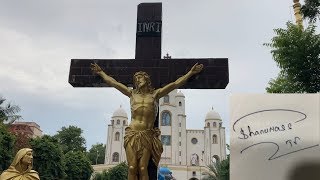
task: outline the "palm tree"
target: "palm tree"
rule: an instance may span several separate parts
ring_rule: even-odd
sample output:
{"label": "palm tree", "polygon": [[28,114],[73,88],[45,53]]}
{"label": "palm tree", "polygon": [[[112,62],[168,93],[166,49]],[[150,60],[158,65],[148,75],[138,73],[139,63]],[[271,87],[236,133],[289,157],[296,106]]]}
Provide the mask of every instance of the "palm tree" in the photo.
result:
{"label": "palm tree", "polygon": [[206,172],[206,176],[201,179],[206,180],[220,180],[219,177],[218,171],[218,167],[217,167],[219,163],[217,162],[218,163],[214,163],[208,166],[207,166],[209,170],[210,171]]}
{"label": "palm tree", "polygon": [[206,180],[229,180],[229,165],[230,157],[231,156],[227,155],[227,159],[224,160],[220,162],[221,161],[218,161],[208,166],[207,166],[209,170],[204,178],[201,179]]}
{"label": "palm tree", "polygon": [[22,118],[20,117],[22,116],[15,114],[18,113],[20,111],[20,107],[16,105],[13,105],[9,103],[5,104],[3,103],[7,100],[6,99],[0,96],[0,123],[11,124],[17,120]]}

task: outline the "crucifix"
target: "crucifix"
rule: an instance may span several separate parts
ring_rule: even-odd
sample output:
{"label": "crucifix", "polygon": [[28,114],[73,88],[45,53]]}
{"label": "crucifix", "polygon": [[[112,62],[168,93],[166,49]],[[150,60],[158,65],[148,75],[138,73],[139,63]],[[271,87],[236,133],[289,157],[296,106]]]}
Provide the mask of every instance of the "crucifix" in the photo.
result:
{"label": "crucifix", "polygon": [[[150,79],[152,86],[156,89],[160,89],[170,83],[180,79],[186,81],[178,88],[187,89],[222,89],[226,87],[229,81],[228,72],[228,62],[227,58],[207,58],[171,59],[168,55],[161,60],[161,43],[162,21],[162,7],[161,3],[143,3],[138,5],[136,36],[136,48],[135,59],[72,59],[70,68],[69,83],[75,87],[107,87],[114,86],[107,82],[101,73],[103,69],[107,71],[108,77],[127,87],[134,87],[132,78],[135,72],[139,71],[143,71],[150,75]],[[150,158],[148,166],[148,174],[150,180],[157,180],[157,165]],[[190,69],[194,69],[196,73],[190,72],[193,76],[183,79]],[[120,87],[121,92],[129,96],[131,91],[124,90]],[[158,127],[158,113],[153,125],[153,127]],[[140,73],[135,74],[135,82],[140,80],[136,78],[144,75]],[[101,78],[92,73],[92,70],[101,76]],[[194,65],[197,63],[201,64],[201,67]],[[200,68],[200,72],[196,70]]]}

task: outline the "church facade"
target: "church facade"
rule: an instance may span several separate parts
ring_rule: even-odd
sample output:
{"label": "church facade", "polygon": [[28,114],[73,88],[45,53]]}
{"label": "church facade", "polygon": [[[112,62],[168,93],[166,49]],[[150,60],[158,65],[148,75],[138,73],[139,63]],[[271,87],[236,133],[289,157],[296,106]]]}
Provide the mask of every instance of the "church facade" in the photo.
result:
{"label": "church facade", "polygon": [[[161,137],[160,137],[164,150],[161,157],[160,166],[168,167],[172,172],[173,177],[179,180],[199,179],[204,177],[204,172],[207,171],[207,166],[213,162],[224,160],[226,157],[226,146],[225,129],[222,125],[222,120],[219,114],[212,110],[207,113],[204,119],[200,119],[194,120],[203,123],[204,128],[199,130],[193,129],[186,129],[185,100],[184,94],[175,90],[159,100],[159,127],[161,131]],[[110,167],[126,161],[126,155],[123,147],[125,130],[129,123],[127,114],[121,106],[119,109],[114,112],[108,125],[108,130],[106,146],[105,162],[104,167]],[[94,168],[99,171],[98,165]],[[199,115],[199,117],[203,117],[205,115]]]}

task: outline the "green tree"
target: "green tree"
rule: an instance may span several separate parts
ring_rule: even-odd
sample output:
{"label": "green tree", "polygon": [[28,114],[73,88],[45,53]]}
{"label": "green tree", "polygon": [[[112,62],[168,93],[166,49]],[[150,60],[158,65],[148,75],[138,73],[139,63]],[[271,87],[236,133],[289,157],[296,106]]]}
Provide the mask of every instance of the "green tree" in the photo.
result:
{"label": "green tree", "polygon": [[105,145],[102,144],[102,143],[98,143],[94,145],[92,145],[92,146],[88,153],[88,157],[90,160],[92,165],[93,164],[102,164],[104,163],[105,155]]}
{"label": "green tree", "polygon": [[5,104],[3,103],[7,100],[6,99],[0,96],[0,123],[12,124],[15,121],[21,118],[21,116],[16,114],[20,111],[20,107],[16,105],[13,105],[9,103]]}
{"label": "green tree", "polygon": [[89,180],[93,171],[90,161],[84,152],[76,151],[69,151],[65,156],[66,170],[67,178],[65,179],[70,180]]}
{"label": "green tree", "polygon": [[114,167],[109,169],[108,171],[104,171],[101,173],[96,173],[93,179],[96,180],[126,180],[128,175],[128,168],[127,164],[123,162]]}
{"label": "green tree", "polygon": [[219,165],[218,167],[218,171],[220,175],[220,179],[223,180],[229,180],[230,178],[229,179],[230,175],[230,154],[229,156],[228,154],[227,159],[223,160]]}
{"label": "green tree", "polygon": [[314,22],[318,19],[316,18],[320,19],[320,0],[305,0],[305,4],[302,6],[301,11],[305,19],[309,19],[309,22]]}
{"label": "green tree", "polygon": [[272,38],[271,43],[264,44],[269,47],[273,49],[271,51],[273,58],[277,64],[280,69],[280,73],[276,79],[272,79],[269,83],[269,87],[266,88],[267,92],[272,93],[315,93],[320,91],[320,35],[316,33],[315,26],[313,25],[308,26],[305,30],[302,28],[289,22],[288,21],[286,29],[279,28],[274,30],[276,34],[276,36]]}
{"label": "green tree", "polygon": [[44,137],[33,139],[30,142],[30,143],[33,150],[33,166],[36,171],[38,171],[39,175],[40,175],[40,179],[45,180],[59,180],[64,178],[65,176],[65,167],[64,156],[61,147],[56,138],[46,135],[42,136]]}
{"label": "green tree", "polygon": [[126,180],[128,175],[128,168],[127,164],[123,162],[112,168],[108,171],[108,174],[110,178],[110,180],[116,179],[119,180]]}
{"label": "green tree", "polygon": [[15,139],[14,135],[13,135],[8,131],[7,126],[0,122],[0,173],[5,170],[9,167],[13,158],[13,154]]}
{"label": "green tree", "polygon": [[[94,178],[93,176],[93,180],[110,180],[109,174],[108,174],[106,170],[105,170],[101,173],[95,173]],[[120,178],[119,180],[121,180]]]}
{"label": "green tree", "polygon": [[62,149],[64,153],[68,153],[70,151],[78,151],[85,152],[86,150],[85,144],[85,140],[83,136],[82,135],[82,129],[75,126],[69,126],[68,128],[64,127],[62,127],[61,131],[58,131],[58,132],[55,136],[58,140],[62,147]]}
{"label": "green tree", "polygon": [[86,179],[90,179],[91,175],[93,171],[89,158],[87,157],[85,144],[85,140],[82,135],[82,130],[79,128],[74,126],[70,126],[68,127],[64,127],[59,131],[57,133],[54,137],[57,139],[57,143],[61,146],[62,150],[65,155],[64,157],[65,167],[66,179],[71,180],[75,179],[79,179],[83,180]]}

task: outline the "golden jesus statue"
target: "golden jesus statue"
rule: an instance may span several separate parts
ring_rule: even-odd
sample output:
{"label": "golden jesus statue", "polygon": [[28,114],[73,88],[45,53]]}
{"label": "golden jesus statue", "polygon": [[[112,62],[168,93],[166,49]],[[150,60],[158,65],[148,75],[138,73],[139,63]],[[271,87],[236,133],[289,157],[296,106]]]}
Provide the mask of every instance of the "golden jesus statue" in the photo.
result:
{"label": "golden jesus statue", "polygon": [[149,75],[145,72],[140,71],[134,74],[133,79],[135,88],[131,89],[108,75],[96,64],[91,64],[91,69],[94,73],[99,75],[109,85],[115,88],[130,98],[131,112],[131,121],[129,126],[125,129],[124,146],[129,167],[128,180],[149,180],[148,171],[147,169],[150,156],[157,167],[158,166],[163,149],[161,141],[159,139],[160,131],[158,128],[154,128],[154,123],[157,115],[158,107],[158,102],[160,98],[166,95],[173,90],[182,86],[192,76],[198,73],[203,69],[203,65],[196,63],[189,72],[175,81],[161,88],[155,90],[151,85],[151,81]]}

